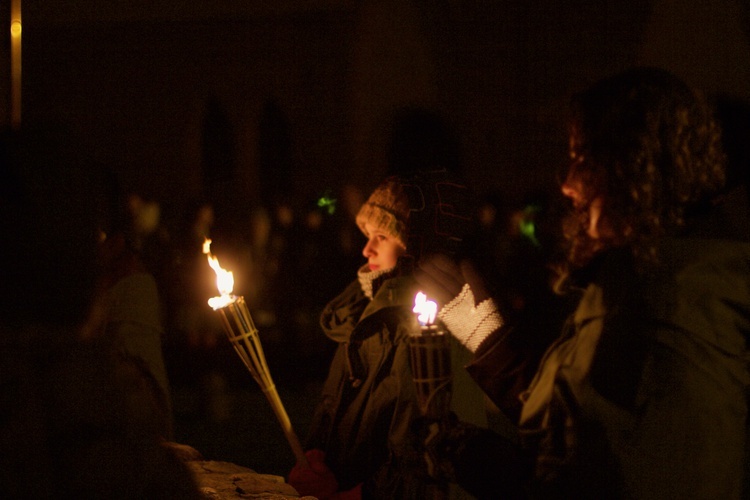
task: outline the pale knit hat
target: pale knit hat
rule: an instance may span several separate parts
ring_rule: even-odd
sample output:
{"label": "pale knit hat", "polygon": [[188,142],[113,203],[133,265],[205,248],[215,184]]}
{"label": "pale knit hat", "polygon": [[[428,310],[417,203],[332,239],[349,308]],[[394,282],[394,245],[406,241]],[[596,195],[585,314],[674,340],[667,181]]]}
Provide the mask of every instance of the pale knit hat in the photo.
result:
{"label": "pale knit hat", "polygon": [[408,197],[404,191],[402,183],[394,175],[385,179],[373,192],[360,209],[356,217],[356,223],[365,235],[369,237],[364,224],[369,223],[398,240],[401,245],[406,249],[407,229],[407,224],[410,210]]}

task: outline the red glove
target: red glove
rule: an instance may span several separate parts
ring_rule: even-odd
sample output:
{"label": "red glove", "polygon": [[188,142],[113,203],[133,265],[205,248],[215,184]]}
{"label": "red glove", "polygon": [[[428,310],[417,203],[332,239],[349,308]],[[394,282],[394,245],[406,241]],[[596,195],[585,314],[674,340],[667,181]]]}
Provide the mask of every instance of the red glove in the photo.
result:
{"label": "red glove", "polygon": [[299,494],[303,496],[313,496],[323,500],[331,497],[338,491],[338,483],[333,473],[325,463],[325,454],[322,450],[316,449],[306,451],[305,453],[310,467],[306,467],[297,463],[290,472],[287,482],[296,489]]}

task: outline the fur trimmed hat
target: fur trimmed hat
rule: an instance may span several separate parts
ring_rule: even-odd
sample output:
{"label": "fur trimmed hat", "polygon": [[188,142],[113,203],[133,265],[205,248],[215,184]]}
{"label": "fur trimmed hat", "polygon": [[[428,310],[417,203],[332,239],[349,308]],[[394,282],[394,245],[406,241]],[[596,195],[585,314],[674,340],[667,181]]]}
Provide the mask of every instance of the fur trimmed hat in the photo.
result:
{"label": "fur trimmed hat", "polygon": [[368,199],[361,207],[356,217],[356,223],[364,234],[369,237],[365,227],[366,222],[396,238],[402,246],[406,249],[407,226],[410,209],[408,196],[405,192],[402,184],[395,175],[385,179],[372,193]]}

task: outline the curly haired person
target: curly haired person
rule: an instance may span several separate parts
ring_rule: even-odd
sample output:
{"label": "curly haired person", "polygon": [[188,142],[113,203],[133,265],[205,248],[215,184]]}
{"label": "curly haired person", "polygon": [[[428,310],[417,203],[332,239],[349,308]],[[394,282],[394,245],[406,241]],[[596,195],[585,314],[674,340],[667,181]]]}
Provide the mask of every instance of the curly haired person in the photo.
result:
{"label": "curly haired person", "polygon": [[437,256],[422,261],[416,277],[428,291],[448,305],[441,309],[446,326],[476,354],[468,369],[494,402],[516,419],[522,445],[511,453],[501,437],[484,434],[446,454],[458,481],[481,498],[516,497],[549,498],[747,498],[743,486],[746,452],[747,390],[749,382],[747,341],[750,330],[750,249],[746,228],[739,225],[725,182],[725,161],[719,128],[703,97],[669,72],[656,68],[634,68],[599,82],[573,98],[570,125],[570,165],[560,191],[573,203],[563,225],[568,260],[561,268],[555,289],[579,296],[577,307],[540,360],[522,349],[524,333],[505,321],[471,264]]}

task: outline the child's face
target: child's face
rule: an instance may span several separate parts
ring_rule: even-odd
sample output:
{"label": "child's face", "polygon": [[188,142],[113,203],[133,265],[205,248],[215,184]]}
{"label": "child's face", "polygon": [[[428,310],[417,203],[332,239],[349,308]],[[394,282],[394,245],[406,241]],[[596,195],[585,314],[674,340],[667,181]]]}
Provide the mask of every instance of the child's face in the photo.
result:
{"label": "child's face", "polygon": [[370,271],[382,269],[389,269],[395,267],[398,259],[403,253],[405,249],[401,244],[399,240],[377,228],[369,223],[365,223],[364,227],[368,236],[368,240],[363,250],[363,256],[367,258]]}

